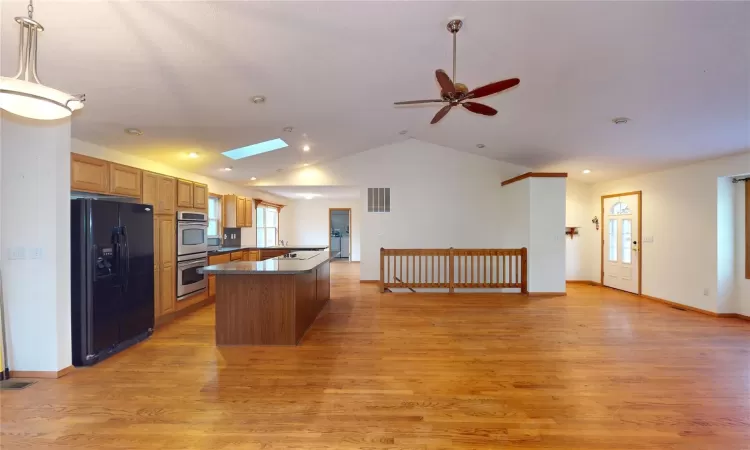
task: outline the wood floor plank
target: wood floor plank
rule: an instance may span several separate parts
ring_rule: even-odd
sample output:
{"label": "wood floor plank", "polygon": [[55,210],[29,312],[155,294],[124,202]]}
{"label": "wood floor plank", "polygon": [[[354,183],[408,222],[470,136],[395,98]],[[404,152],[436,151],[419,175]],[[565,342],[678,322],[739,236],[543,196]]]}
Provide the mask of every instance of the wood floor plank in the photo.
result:
{"label": "wood floor plank", "polygon": [[298,347],[215,347],[213,305],[159,328],[152,338],[91,368],[79,369],[58,380],[42,380],[23,391],[3,391],[0,395],[0,449],[445,449],[750,449],[750,322],[715,318],[672,308],[617,291],[583,285],[569,286],[568,297],[543,298],[482,294],[379,294],[377,285],[359,284],[358,264],[338,263],[331,265],[331,300]]}

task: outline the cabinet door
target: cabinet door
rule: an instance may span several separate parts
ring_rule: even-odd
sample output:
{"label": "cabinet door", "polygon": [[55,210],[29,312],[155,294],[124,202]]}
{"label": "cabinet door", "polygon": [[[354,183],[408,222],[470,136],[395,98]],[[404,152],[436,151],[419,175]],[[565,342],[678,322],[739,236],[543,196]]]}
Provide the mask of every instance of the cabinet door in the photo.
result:
{"label": "cabinet door", "polygon": [[192,182],[180,179],[177,179],[177,206],[182,207],[193,208],[193,184]]}
{"label": "cabinet door", "polygon": [[253,199],[251,198],[246,198],[245,201],[245,208],[244,221],[245,227],[252,227],[253,205]]}
{"label": "cabinet door", "polygon": [[259,252],[257,251],[250,251],[249,254],[248,261],[258,261],[259,259]]}
{"label": "cabinet door", "polygon": [[159,175],[158,202],[157,212],[161,214],[170,214],[174,215],[176,212],[175,200],[176,186],[176,180],[175,178]]}
{"label": "cabinet door", "polygon": [[104,193],[108,193],[109,183],[109,173],[108,162],[82,155],[71,153],[71,190],[80,191]]}
{"label": "cabinet door", "polygon": [[236,227],[246,227],[245,220],[245,207],[246,205],[244,197],[237,197],[236,216]]}
{"label": "cabinet door", "polygon": [[250,261],[250,251],[248,250],[244,250],[243,253],[242,260],[245,261]]}
{"label": "cabinet door", "polygon": [[[159,238],[160,234],[158,217],[154,214],[153,219],[153,237],[154,259],[154,317],[157,318],[161,316],[161,303],[160,298],[161,294],[160,283],[160,253]],[[145,175],[144,175],[144,186],[146,182]],[[144,195],[146,191],[144,188]]]}
{"label": "cabinet door", "polygon": [[[142,177],[142,182],[141,203],[153,205],[154,209],[153,208],[154,214],[159,213],[158,197],[159,179],[159,175],[149,172],[144,171]],[[158,229],[155,225],[154,230],[154,234],[156,235]]]}
{"label": "cabinet door", "polygon": [[160,315],[170,313],[175,310],[175,295],[176,283],[174,274],[176,254],[175,253],[175,242],[176,238],[175,223],[175,218],[168,216],[160,216],[157,218],[158,224],[158,231],[159,235],[158,240],[159,245],[158,250],[161,265],[160,270]]}
{"label": "cabinet door", "polygon": [[135,197],[141,197],[141,177],[142,171],[139,169],[114,163],[109,163],[109,192],[113,194]]}
{"label": "cabinet door", "polygon": [[243,252],[241,251],[237,251],[239,252],[234,252],[230,253],[230,261],[235,261],[244,259],[243,258]]}
{"label": "cabinet door", "polygon": [[209,275],[208,278],[208,287],[209,297],[214,297],[216,292],[216,276],[214,275]]}
{"label": "cabinet door", "polygon": [[193,183],[193,207],[197,209],[208,209],[208,186],[204,184],[197,183]]}

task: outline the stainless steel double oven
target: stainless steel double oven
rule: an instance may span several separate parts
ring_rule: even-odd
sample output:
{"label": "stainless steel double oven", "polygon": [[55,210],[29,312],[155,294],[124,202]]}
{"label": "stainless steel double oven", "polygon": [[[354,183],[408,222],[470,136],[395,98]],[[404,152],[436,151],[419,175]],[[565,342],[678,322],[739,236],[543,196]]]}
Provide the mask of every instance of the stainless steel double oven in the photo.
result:
{"label": "stainless steel double oven", "polygon": [[177,216],[177,265],[176,288],[177,300],[179,301],[207,289],[207,278],[196,270],[207,265],[207,239],[208,219],[206,214],[192,211],[178,211]]}

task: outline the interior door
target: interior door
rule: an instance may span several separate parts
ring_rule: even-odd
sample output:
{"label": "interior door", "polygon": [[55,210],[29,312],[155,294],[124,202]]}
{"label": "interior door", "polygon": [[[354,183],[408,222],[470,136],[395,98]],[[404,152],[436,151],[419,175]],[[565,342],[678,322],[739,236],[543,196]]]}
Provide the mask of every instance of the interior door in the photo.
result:
{"label": "interior door", "polygon": [[639,204],[640,198],[639,194],[631,194],[604,198],[603,229],[603,285],[633,293],[639,294],[639,266],[640,260],[639,255],[641,242],[639,240],[640,209]]}

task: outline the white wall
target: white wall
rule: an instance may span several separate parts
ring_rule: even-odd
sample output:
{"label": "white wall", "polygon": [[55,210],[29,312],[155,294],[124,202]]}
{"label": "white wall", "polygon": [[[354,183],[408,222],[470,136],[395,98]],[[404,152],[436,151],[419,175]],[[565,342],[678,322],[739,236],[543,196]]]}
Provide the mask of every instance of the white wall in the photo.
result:
{"label": "white wall", "polygon": [[530,241],[528,249],[528,291],[543,293],[562,293],[566,291],[565,223],[566,217],[566,178],[528,178],[530,186],[530,214],[529,229]]}
{"label": "white wall", "polygon": [[[373,149],[322,165],[282,174],[275,178],[264,180],[264,184],[283,186],[308,185],[339,186],[358,186],[361,190],[361,262],[360,275],[362,279],[379,280],[379,248],[513,248],[520,243],[518,234],[508,232],[512,219],[509,215],[514,200],[500,185],[502,181],[528,171],[528,169],[412,139]],[[368,213],[366,189],[372,187],[391,187],[391,213]]]}
{"label": "white wall", "polygon": [[[592,259],[587,256],[595,249],[589,248],[590,236],[597,236],[599,232],[591,221],[595,216],[591,214],[592,190],[593,185],[580,182],[568,178],[566,189],[566,227],[578,227],[579,235],[571,238],[567,235],[565,240],[566,254],[566,280],[578,281],[583,280],[588,280],[591,272],[590,264]],[[601,220],[600,214],[595,214]]]}
{"label": "white wall", "polygon": [[310,245],[329,244],[329,208],[352,208],[350,233],[351,245],[351,261],[360,261],[361,221],[362,217],[361,200],[357,199],[318,199],[290,201],[283,209],[280,217],[280,239],[288,240],[290,244],[303,245]]}
{"label": "white wall", "polygon": [[734,312],[750,317],[750,280],[745,278],[746,233],[745,224],[745,217],[746,198],[745,183],[738,183],[734,185],[735,187],[735,260],[735,285],[734,294],[735,308]]}
{"label": "white wall", "polygon": [[[746,173],[750,168],[750,152],[737,155],[618,180],[595,184],[592,189],[593,196],[589,209],[589,216],[601,216],[601,195],[643,190],[643,237],[654,237],[653,243],[642,243],[643,269],[643,294],[714,312],[719,311],[718,288],[718,222],[717,218],[718,178]],[[596,244],[601,235],[594,233],[582,235],[588,250],[586,258],[590,261],[587,280],[600,281],[600,247]],[[704,289],[708,289],[708,295],[704,295]]]}
{"label": "white wall", "polygon": [[[3,212],[0,222],[0,233],[2,237],[1,270],[10,369],[17,371],[58,371],[71,365],[70,278],[70,205],[69,198],[70,176],[70,120],[47,122],[32,121],[2,113],[2,135],[0,141],[2,159],[0,180]],[[11,251],[17,248],[24,248],[24,259],[10,259]],[[32,249],[41,249],[41,257],[32,259]]]}
{"label": "white wall", "polygon": [[[241,186],[217,179],[189,172],[147,159],[114,150],[76,139],[72,139],[71,152],[94,157],[162,174],[207,184],[211,193],[222,194],[235,194],[247,197],[258,198],[277,204],[287,204],[287,199],[250,188]],[[246,227],[241,230],[241,244],[246,245],[256,245],[256,232],[255,227]],[[256,220],[253,216],[253,226]]]}

